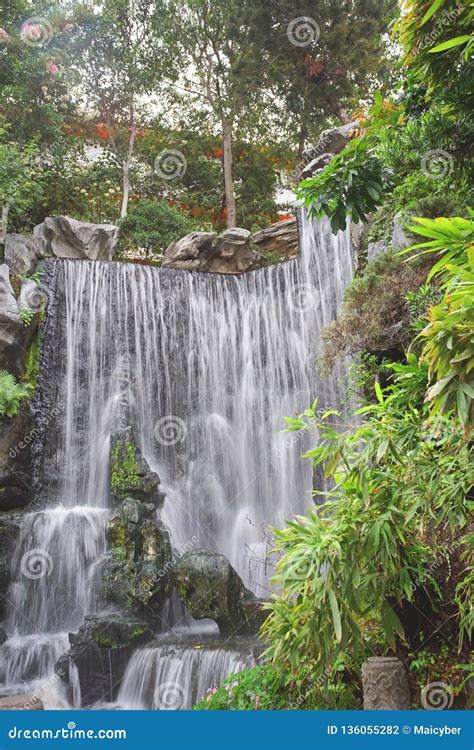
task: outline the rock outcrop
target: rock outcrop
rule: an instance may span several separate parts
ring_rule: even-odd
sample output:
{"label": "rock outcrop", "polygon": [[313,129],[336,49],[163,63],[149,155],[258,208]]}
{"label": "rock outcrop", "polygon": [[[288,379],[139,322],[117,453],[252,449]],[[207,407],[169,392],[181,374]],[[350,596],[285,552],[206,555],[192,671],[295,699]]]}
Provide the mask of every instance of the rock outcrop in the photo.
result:
{"label": "rock outcrop", "polygon": [[25,357],[24,345],[25,331],[19,312],[18,306],[10,279],[10,271],[7,264],[1,264],[0,269],[0,369],[5,369],[18,376],[22,371]]}
{"label": "rock outcrop", "polygon": [[0,423],[0,511],[8,511],[16,509],[21,509],[27,506],[31,500],[31,445],[35,436],[36,432],[28,404],[24,404],[17,415],[12,419]]}
{"label": "rock outcrop", "polygon": [[277,222],[257,232],[252,235],[252,242],[262,254],[273,256],[280,260],[291,259],[297,257],[299,251],[298,232],[297,222],[296,218],[286,220]]}
{"label": "rock outcrop", "polygon": [[106,526],[106,535],[109,553],[104,570],[105,595],[108,601],[129,611],[136,612],[148,620],[153,621],[159,616],[166,596],[170,590],[170,571],[172,567],[172,551],[168,532],[157,518],[156,508],[135,498],[127,498],[113,513]]}
{"label": "rock outcrop", "polygon": [[174,582],[179,595],[191,615],[197,619],[211,618],[216,622],[222,635],[226,637],[237,635],[256,633],[262,621],[261,603],[245,586],[237,573],[225,556],[211,551],[201,549],[185,553],[177,562],[174,571]]}
{"label": "rock outcrop", "polygon": [[299,179],[305,179],[310,177],[330,163],[332,156],[340,152],[357,133],[361,127],[357,120],[344,125],[322,131],[317,144],[307,149],[303,153],[303,162],[298,166]]}
{"label": "rock outcrop", "polygon": [[137,445],[132,427],[128,426],[113,433],[111,437],[111,465],[110,470],[111,474],[110,483],[112,495],[116,502],[131,497],[151,503],[157,507],[162,507],[165,495],[160,490],[160,476],[152,471]]}
{"label": "rock outcrop", "polygon": [[48,217],[40,224],[35,227],[33,232],[34,238],[42,255],[70,259],[105,260],[111,260],[115,251],[119,236],[119,230],[117,226],[109,224],[94,224],[76,220],[66,216]]}
{"label": "rock outcrop", "polygon": [[38,261],[42,256],[39,245],[34,237],[12,233],[6,235],[5,242],[5,261],[9,267],[12,274],[24,277],[34,272],[36,268]]}
{"label": "rock outcrop", "polygon": [[69,638],[71,649],[58,659],[55,669],[56,673],[65,684],[67,691],[71,691],[71,670],[76,667],[78,675],[81,692],[82,705],[86,707],[105,701],[112,701],[116,698],[125,669],[134,650],[153,640],[153,634],[146,623],[131,617],[124,617],[118,613],[111,613],[105,616],[87,616],[78,633],[70,633]]}
{"label": "rock outcrop", "polygon": [[226,230],[218,235],[212,232],[192,232],[169,246],[164,254],[163,268],[170,268],[214,273],[237,274],[259,267],[262,259],[252,246],[251,239],[251,233],[247,230],[239,228],[234,228]]}

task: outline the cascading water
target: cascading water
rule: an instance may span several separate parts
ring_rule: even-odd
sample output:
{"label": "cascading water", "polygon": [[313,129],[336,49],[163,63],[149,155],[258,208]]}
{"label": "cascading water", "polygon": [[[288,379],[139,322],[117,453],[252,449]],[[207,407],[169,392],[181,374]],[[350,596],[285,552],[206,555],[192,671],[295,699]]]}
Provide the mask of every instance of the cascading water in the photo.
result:
{"label": "cascading water", "polygon": [[[303,216],[300,225],[302,254],[298,259],[239,276],[202,274],[117,263],[73,261],[46,261],[46,274],[52,298],[45,327],[38,407],[42,418],[41,437],[36,446],[36,495],[41,508],[25,517],[12,569],[7,643],[0,650],[0,676],[9,686],[50,675],[58,655],[67,649],[66,630],[76,630],[87,614],[101,607],[99,563],[105,549],[105,523],[107,518],[110,435],[120,427],[132,424],[144,455],[161,477],[166,496],[162,519],[169,528],[175,549],[208,548],[225,554],[252,591],[265,596],[270,571],[268,526],[277,526],[309,505],[313,481],[310,463],[299,459],[307,446],[306,439],[282,434],[283,416],[301,412],[318,396],[321,406],[338,406],[343,392],[342,371],[325,380],[317,377],[316,366],[320,328],[334,318],[352,274],[353,261],[349,232],[333,237],[326,223],[311,223]],[[179,670],[176,664],[198,658],[184,647],[149,674],[151,682],[192,671],[192,663]],[[149,705],[149,700],[130,687],[149,653],[143,650],[133,657],[122,686],[123,702]],[[58,417],[44,418],[57,404],[64,405]],[[149,658],[164,660],[161,644]]]}

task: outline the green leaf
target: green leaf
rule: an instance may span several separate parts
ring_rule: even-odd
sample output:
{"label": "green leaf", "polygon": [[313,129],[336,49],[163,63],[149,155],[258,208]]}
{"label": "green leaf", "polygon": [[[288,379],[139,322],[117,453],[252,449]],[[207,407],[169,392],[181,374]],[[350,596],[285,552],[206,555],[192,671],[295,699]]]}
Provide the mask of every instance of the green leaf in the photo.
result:
{"label": "green leaf", "polygon": [[336,638],[337,642],[341,643],[342,635],[342,627],[340,613],[338,604],[337,599],[333,590],[329,588],[328,592],[333,621]]}
{"label": "green leaf", "polygon": [[463,35],[451,39],[436,46],[428,51],[430,53],[435,53],[447,50],[474,40],[474,37],[467,35]]}
{"label": "green leaf", "polygon": [[421,22],[420,26],[423,26],[434,14],[440,7],[444,2],[444,0],[435,0],[431,6],[425,14]]}

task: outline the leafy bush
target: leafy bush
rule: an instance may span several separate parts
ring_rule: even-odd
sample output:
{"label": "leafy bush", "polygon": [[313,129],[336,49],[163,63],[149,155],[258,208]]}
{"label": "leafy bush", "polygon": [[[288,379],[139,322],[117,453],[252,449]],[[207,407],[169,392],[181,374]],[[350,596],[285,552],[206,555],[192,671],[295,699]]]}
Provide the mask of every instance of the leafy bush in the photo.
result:
{"label": "leafy bush", "polygon": [[296,671],[301,661],[314,660],[314,675],[321,675],[342,651],[348,650],[354,658],[362,658],[366,651],[365,638],[367,619],[379,618],[383,628],[387,646],[394,649],[409,636],[413,602],[425,613],[427,627],[433,612],[442,606],[446,627],[458,625],[462,617],[458,599],[454,604],[451,596],[443,598],[444,577],[437,575],[439,560],[449,550],[459,548],[459,532],[468,521],[468,494],[474,482],[472,449],[455,419],[439,416],[427,421],[427,407],[422,405],[427,385],[427,369],[412,353],[406,365],[392,364],[396,382],[384,391],[376,385],[378,403],[358,411],[365,421],[356,432],[339,434],[330,423],[334,412],[317,415],[315,404],[300,417],[287,419],[289,430],[298,430],[316,427],[319,432],[318,446],[306,454],[315,464],[323,466],[326,478],[334,483],[333,491],[315,493],[327,497],[326,503],[289,523],[286,529],[276,532],[277,550],[282,553],[273,582],[278,593],[273,596],[270,615],[262,629],[270,644],[267,654],[274,664],[286,664]]}
{"label": "leafy bush", "polygon": [[192,230],[192,225],[190,221],[165,201],[142,200],[131,207],[127,215],[120,224],[122,248],[132,248],[144,250],[147,255],[161,255],[171,243],[181,238]]}
{"label": "leafy bush", "polygon": [[304,678],[299,680],[289,673],[284,672],[269,664],[264,664],[243,671],[226,679],[220,687],[209,690],[207,695],[193,708],[197,710],[346,710],[359,708],[359,702],[354,688],[344,683],[335,673],[326,685],[319,681],[313,681],[311,672],[308,668],[301,670]]}
{"label": "leafy bush", "polygon": [[338,359],[348,354],[353,355],[363,351],[382,356],[390,355],[393,360],[404,357],[404,349],[409,345],[411,338],[410,325],[411,321],[406,295],[420,287],[425,281],[434,260],[428,257],[417,258],[406,262],[392,251],[387,251],[368,264],[362,277],[356,277],[346,291],[341,314],[337,319],[324,328],[322,335],[322,345],[320,362],[323,369],[332,369]]}
{"label": "leafy bush", "polygon": [[31,395],[31,389],[26,385],[17,382],[13,375],[4,370],[0,370],[0,419],[7,417],[12,417],[16,415],[23,401]]}
{"label": "leafy bush", "polygon": [[376,153],[373,141],[369,137],[355,139],[349,143],[345,150],[333,157],[328,166],[320,173],[301,182],[296,195],[301,199],[311,215],[317,217],[328,216],[334,233],[346,227],[346,217],[350,216],[353,222],[367,221],[367,216],[381,204],[383,193],[393,184],[390,175],[384,169],[384,165]]}

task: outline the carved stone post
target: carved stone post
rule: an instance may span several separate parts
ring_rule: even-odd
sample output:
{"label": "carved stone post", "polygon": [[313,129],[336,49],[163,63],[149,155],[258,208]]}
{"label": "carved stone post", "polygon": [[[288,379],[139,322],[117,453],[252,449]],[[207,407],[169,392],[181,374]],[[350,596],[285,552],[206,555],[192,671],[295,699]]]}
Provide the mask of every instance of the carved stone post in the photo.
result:
{"label": "carved stone post", "polygon": [[395,657],[370,657],[362,666],[362,676],[364,703],[364,710],[384,710],[388,709],[401,710],[410,709],[410,700],[407,674],[401,661]]}

